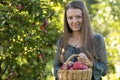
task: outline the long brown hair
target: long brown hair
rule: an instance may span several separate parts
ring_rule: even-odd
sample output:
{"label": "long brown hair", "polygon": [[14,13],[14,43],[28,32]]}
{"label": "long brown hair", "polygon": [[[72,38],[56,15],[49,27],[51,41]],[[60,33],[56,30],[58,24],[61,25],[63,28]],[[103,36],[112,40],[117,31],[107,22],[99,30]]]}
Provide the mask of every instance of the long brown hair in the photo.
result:
{"label": "long brown hair", "polygon": [[[95,61],[97,59],[96,50],[95,52],[96,46],[95,47],[96,44],[94,34],[91,28],[90,20],[87,8],[85,6],[83,1],[79,0],[75,0],[71,2],[66,5],[64,15],[64,26],[63,39],[61,49],[65,49],[66,45],[68,44],[68,40],[70,36],[72,33],[72,31],[69,26],[67,21],[67,17],[66,13],[68,9],[73,8],[74,9],[78,9],[82,10],[82,14],[83,18],[82,26],[83,26],[81,30],[82,36],[82,49],[81,47],[82,52],[84,52],[88,57],[91,61]],[[64,54],[64,52],[61,53]]]}

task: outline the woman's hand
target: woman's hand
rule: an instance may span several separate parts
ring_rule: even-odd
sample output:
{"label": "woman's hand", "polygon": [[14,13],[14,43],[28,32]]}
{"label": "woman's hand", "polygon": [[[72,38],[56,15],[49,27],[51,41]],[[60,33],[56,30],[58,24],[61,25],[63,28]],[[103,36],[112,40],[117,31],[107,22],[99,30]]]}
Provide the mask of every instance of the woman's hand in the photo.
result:
{"label": "woman's hand", "polygon": [[78,62],[79,61],[84,64],[87,65],[87,66],[92,68],[93,66],[93,62],[91,62],[85,54],[86,53],[80,53],[78,58]]}
{"label": "woman's hand", "polygon": [[75,62],[69,61],[68,60],[68,64],[73,64]]}

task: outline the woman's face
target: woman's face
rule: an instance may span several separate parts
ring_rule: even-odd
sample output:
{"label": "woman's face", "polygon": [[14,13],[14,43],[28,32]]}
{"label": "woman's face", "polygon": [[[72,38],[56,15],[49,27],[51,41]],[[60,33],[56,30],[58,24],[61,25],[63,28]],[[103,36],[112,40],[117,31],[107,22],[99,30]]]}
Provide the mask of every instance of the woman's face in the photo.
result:
{"label": "woman's face", "polygon": [[66,13],[67,17],[67,21],[69,25],[69,27],[70,27],[72,31],[80,31],[80,30],[82,26],[81,27],[82,23],[82,10],[78,9],[75,9],[71,8],[69,9],[68,9]]}

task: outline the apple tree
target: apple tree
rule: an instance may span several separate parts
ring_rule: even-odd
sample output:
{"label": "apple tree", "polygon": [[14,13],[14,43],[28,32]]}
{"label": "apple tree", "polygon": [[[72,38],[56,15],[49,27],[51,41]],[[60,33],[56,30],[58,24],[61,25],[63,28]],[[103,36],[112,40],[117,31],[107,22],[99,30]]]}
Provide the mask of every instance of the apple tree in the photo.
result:
{"label": "apple tree", "polygon": [[59,23],[61,19],[59,19],[59,15],[55,13],[55,9],[54,6],[58,6],[57,1],[51,0],[52,1],[48,0],[1,0],[0,3],[0,51],[1,71],[1,79],[12,80],[46,80],[47,73],[46,72],[45,66],[47,62],[51,59],[53,59],[54,48],[56,48],[54,46],[61,32],[59,29],[61,24]]}

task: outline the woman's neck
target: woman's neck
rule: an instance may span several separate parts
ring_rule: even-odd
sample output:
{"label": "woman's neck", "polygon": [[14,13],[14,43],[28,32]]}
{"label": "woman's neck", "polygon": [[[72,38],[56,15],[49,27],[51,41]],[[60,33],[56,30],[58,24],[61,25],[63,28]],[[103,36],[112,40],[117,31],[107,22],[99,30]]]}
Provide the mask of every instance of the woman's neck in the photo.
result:
{"label": "woman's neck", "polygon": [[81,36],[81,33],[79,32],[73,32],[72,37],[73,38],[76,40],[80,40]]}
{"label": "woman's neck", "polygon": [[82,45],[81,39],[81,35],[80,32],[73,32],[71,36],[68,41],[68,45],[69,44],[78,48],[80,48]]}

